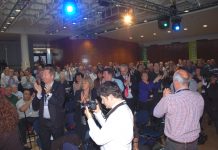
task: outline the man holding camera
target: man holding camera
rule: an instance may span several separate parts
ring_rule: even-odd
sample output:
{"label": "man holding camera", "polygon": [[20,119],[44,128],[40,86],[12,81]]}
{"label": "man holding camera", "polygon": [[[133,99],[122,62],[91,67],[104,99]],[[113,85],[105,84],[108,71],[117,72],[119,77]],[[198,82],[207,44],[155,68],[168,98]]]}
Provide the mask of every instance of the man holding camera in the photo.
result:
{"label": "man holding camera", "polygon": [[105,108],[111,109],[107,114],[106,116],[103,115],[99,107],[99,105],[98,104],[95,111],[94,109],[94,114],[97,120],[101,126],[101,128],[98,127],[95,122],[92,114],[88,108],[89,107],[86,107],[85,112],[85,114],[88,120],[88,124],[90,129],[89,134],[96,144],[100,145],[102,150],[131,150],[132,148],[133,130],[133,117],[132,113],[130,109],[126,104],[122,97],[122,93],[116,83],[111,81],[107,81],[101,85],[98,92],[101,97],[102,101],[102,103],[107,107]]}

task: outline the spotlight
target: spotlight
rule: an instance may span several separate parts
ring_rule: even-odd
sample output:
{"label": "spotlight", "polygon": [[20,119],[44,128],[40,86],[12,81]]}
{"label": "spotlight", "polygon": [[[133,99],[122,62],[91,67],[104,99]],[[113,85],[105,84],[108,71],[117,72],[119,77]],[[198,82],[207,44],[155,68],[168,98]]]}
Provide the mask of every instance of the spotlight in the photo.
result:
{"label": "spotlight", "polygon": [[68,15],[66,16],[71,16],[76,14],[77,10],[77,8],[75,0],[64,0],[63,4],[63,8],[64,14]]}
{"label": "spotlight", "polygon": [[169,28],[170,24],[170,17],[168,16],[162,16],[162,17],[158,19],[158,25],[160,29],[165,29]]}
{"label": "spotlight", "polygon": [[132,16],[129,14],[127,14],[123,16],[123,22],[127,25],[131,25],[132,23]]}
{"label": "spotlight", "polygon": [[174,16],[171,18],[172,26],[172,30],[175,31],[179,31],[181,28],[181,17],[179,16]]}
{"label": "spotlight", "polygon": [[134,13],[132,9],[128,9],[130,10],[127,10],[125,14],[123,16],[123,21],[125,25],[132,25],[133,23],[133,19]]}

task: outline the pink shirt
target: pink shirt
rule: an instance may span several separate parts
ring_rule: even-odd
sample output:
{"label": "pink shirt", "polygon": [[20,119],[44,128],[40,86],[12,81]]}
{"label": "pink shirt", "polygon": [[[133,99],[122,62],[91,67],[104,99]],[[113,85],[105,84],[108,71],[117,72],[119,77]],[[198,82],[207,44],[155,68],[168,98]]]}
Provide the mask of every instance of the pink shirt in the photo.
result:
{"label": "pink shirt", "polygon": [[204,105],[204,101],[202,97],[199,93],[188,90],[184,90],[174,94],[170,94],[162,98],[159,103],[158,103],[154,109],[153,115],[159,118],[164,116],[165,114],[165,127],[164,132],[166,136],[175,141],[184,143],[189,142],[191,142],[195,140],[199,137],[200,129],[200,125],[199,121],[203,113]]}

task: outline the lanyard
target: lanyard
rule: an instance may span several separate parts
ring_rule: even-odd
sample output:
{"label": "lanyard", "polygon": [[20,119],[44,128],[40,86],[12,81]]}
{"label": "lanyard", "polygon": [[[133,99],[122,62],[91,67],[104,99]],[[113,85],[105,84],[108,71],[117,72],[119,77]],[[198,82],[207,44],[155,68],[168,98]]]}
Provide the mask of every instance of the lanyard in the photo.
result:
{"label": "lanyard", "polygon": [[127,103],[125,102],[121,102],[121,103],[117,105],[113,108],[105,115],[105,119],[107,120],[112,113],[119,107]]}
{"label": "lanyard", "polygon": [[178,93],[182,91],[187,91],[191,89],[181,89],[177,91],[174,93]]}

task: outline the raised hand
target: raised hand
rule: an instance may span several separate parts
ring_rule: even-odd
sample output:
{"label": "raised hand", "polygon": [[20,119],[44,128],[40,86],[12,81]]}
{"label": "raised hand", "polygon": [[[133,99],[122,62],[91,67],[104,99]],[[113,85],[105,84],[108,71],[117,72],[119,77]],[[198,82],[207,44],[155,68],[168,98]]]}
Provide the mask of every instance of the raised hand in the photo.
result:
{"label": "raised hand", "polygon": [[171,90],[169,88],[165,88],[163,92],[163,96],[167,96],[167,95],[171,94]]}
{"label": "raised hand", "polygon": [[34,87],[38,94],[41,94],[42,93],[42,89],[41,85],[37,84],[37,82],[35,82],[34,85]]}
{"label": "raised hand", "polygon": [[51,92],[51,87],[45,87],[44,89],[46,94]]}

